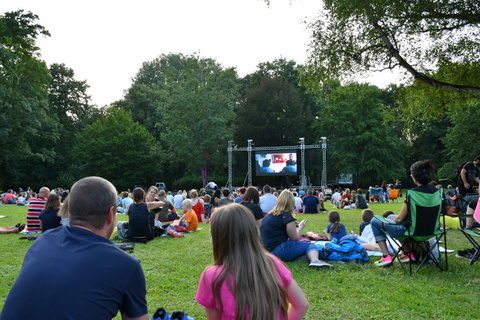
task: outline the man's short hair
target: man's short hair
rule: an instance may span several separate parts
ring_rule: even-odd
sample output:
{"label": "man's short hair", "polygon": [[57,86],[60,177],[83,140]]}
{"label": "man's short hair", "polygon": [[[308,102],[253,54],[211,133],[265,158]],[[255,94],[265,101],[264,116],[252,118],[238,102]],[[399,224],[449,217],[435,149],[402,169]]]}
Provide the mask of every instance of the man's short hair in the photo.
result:
{"label": "man's short hair", "polygon": [[265,193],[269,193],[271,192],[271,188],[268,184],[263,187],[263,192]]}
{"label": "man's short hair", "polygon": [[160,190],[158,193],[158,196],[161,197],[165,197],[166,194],[164,190]]}
{"label": "man's short hair", "polygon": [[70,225],[90,226],[96,229],[101,229],[104,225],[111,207],[116,207],[117,196],[117,192],[114,186],[107,180],[100,177],[92,176],[78,180],[72,187],[68,198],[62,209],[70,218]]}
{"label": "man's short hair", "polygon": [[47,187],[41,187],[38,193],[39,196],[47,198],[48,197],[50,193],[50,189]]}
{"label": "man's short hair", "polygon": [[222,193],[224,197],[226,197],[230,195],[230,190],[227,188],[226,188],[222,190]]}

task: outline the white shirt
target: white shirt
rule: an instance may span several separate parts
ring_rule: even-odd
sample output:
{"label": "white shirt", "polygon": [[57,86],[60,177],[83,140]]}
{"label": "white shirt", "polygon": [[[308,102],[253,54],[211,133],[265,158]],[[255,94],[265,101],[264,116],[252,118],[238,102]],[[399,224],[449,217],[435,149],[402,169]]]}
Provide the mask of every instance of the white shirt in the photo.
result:
{"label": "white shirt", "polygon": [[332,201],[335,200],[341,200],[341,194],[339,192],[335,192],[331,197]]}
{"label": "white shirt", "polygon": [[296,211],[300,211],[303,207],[303,202],[301,198],[299,197],[295,197],[295,209]]}
{"label": "white shirt", "polygon": [[184,199],[183,195],[181,194],[177,194],[176,196],[175,194],[173,201],[174,199],[174,205],[175,209],[182,209],[182,203]]}
{"label": "white shirt", "polygon": [[270,212],[274,207],[275,206],[277,201],[277,197],[270,193],[267,193],[260,197],[260,201],[259,204],[263,212],[266,213]]}

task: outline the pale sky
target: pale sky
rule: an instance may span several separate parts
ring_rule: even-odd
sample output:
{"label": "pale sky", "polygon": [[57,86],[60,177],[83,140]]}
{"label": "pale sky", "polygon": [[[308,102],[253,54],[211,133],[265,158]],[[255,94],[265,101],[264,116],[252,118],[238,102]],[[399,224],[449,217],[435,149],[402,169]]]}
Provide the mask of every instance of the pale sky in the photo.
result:
{"label": "pale sky", "polygon": [[[41,51],[41,57],[49,66],[53,63],[63,63],[74,71],[76,80],[86,80],[90,87],[88,92],[94,105],[104,106],[122,98],[125,90],[130,87],[132,79],[139,70],[143,62],[150,61],[163,54],[180,53],[187,55],[198,53],[203,58],[213,58],[224,67],[235,67],[240,77],[256,71],[257,63],[271,61],[282,57],[302,64],[306,61],[310,32],[303,21],[310,21],[318,15],[322,2],[318,0],[270,0],[270,8],[262,0],[126,0],[85,0],[81,1],[65,0],[1,0],[0,13],[22,9],[26,12],[30,11],[39,16],[37,23],[43,26],[51,33],[51,37],[39,38],[37,44]],[[392,79],[391,75],[387,81],[380,76],[368,81],[383,88]]]}

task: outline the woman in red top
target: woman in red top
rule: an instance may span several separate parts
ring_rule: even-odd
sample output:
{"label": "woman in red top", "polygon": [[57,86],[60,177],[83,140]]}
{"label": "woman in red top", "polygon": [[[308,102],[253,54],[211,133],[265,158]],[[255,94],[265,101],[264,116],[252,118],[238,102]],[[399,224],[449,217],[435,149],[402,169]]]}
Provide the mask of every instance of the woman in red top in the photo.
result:
{"label": "woman in red top", "polygon": [[203,222],[202,216],[204,216],[205,212],[204,208],[203,201],[202,199],[198,198],[198,192],[196,189],[192,189],[189,193],[190,198],[192,202],[192,209],[196,214],[199,222]]}
{"label": "woman in red top", "polygon": [[346,206],[350,205],[350,202],[352,198],[349,187],[348,189],[347,187],[341,197],[340,205],[339,209],[343,209]]}

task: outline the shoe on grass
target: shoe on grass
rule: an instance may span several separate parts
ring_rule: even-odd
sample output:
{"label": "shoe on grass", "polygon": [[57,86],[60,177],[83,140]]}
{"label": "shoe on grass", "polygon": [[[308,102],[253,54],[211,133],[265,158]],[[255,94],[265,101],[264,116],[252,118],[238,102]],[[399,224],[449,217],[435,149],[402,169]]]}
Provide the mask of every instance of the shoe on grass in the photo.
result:
{"label": "shoe on grass", "polygon": [[383,257],[379,260],[375,262],[375,266],[379,267],[388,266],[392,264],[393,262],[393,257],[390,255],[385,256],[387,257]]}
{"label": "shoe on grass", "polygon": [[315,260],[310,262],[309,267],[314,268],[330,268],[334,267],[332,265],[325,262],[321,260]]}
{"label": "shoe on grass", "polygon": [[404,263],[412,261],[415,261],[415,258],[413,253],[411,253],[405,254],[405,253],[400,256],[400,262]]}
{"label": "shoe on grass", "polygon": [[472,259],[475,252],[475,250],[473,249],[467,249],[465,250],[459,250],[456,255],[457,258],[461,258],[465,259],[470,260]]}
{"label": "shoe on grass", "polygon": [[158,308],[154,314],[153,315],[151,319],[152,320],[170,320],[170,318],[168,312],[163,308]]}
{"label": "shoe on grass", "polygon": [[193,318],[188,316],[186,313],[180,311],[176,311],[172,313],[172,317],[169,319],[174,320],[194,320]]}

